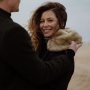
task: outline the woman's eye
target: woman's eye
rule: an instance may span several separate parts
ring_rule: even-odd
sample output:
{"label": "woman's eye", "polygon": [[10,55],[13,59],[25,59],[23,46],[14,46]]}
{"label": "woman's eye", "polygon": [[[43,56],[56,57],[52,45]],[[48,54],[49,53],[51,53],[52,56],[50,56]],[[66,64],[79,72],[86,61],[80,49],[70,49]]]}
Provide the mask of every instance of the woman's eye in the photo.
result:
{"label": "woman's eye", "polygon": [[45,22],[42,20],[40,20],[40,23]]}
{"label": "woman's eye", "polygon": [[52,22],[54,20],[49,20],[47,21]]}

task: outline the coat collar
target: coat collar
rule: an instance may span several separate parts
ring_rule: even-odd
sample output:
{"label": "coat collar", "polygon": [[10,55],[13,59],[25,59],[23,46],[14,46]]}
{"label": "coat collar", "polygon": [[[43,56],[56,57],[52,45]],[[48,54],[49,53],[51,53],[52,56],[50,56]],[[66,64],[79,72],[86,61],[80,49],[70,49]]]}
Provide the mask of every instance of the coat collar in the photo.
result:
{"label": "coat collar", "polygon": [[9,13],[4,10],[0,8],[0,16],[4,17],[5,18],[10,18],[11,17],[11,13]]}
{"label": "coat collar", "polygon": [[57,33],[56,31],[56,33],[52,38],[48,40],[47,45],[47,49],[51,51],[60,51],[68,49],[71,41],[76,41],[78,43],[82,43],[82,37],[78,34],[80,33],[75,32],[74,30],[66,29],[60,29],[60,31],[59,29]]}

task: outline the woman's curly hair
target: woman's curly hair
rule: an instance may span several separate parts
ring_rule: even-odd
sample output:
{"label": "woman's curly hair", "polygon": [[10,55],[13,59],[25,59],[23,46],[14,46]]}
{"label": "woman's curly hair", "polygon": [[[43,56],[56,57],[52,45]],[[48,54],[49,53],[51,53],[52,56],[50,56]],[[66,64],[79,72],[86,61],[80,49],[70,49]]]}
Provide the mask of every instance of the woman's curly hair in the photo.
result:
{"label": "woman's curly hair", "polygon": [[60,28],[63,29],[64,29],[66,24],[67,18],[66,8],[64,7],[65,6],[57,2],[46,2],[48,3],[44,3],[43,5],[36,9],[36,10],[33,14],[29,21],[28,26],[28,30],[30,31],[31,35],[32,44],[34,48],[34,50],[38,50],[37,49],[40,45],[40,40],[42,36],[42,34],[39,26],[40,24],[40,20],[43,12],[47,11],[48,10],[52,10],[55,14],[58,20]]}

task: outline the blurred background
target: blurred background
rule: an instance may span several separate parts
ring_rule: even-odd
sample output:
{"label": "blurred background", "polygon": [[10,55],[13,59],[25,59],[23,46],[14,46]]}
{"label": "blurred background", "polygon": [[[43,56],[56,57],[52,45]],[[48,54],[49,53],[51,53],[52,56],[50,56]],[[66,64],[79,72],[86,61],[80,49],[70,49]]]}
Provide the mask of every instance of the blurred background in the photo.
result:
{"label": "blurred background", "polygon": [[12,18],[13,18],[15,22],[17,22],[25,28],[27,29],[28,21],[33,13],[34,10],[43,3],[48,1],[59,2],[63,4],[66,8],[66,9],[68,16],[67,24],[66,26],[77,31],[82,37],[83,39],[83,43],[82,47],[78,50],[75,56],[75,70],[71,80],[68,87],[68,90],[90,90],[90,54],[89,56],[90,52],[90,0],[21,0],[20,9],[20,11],[12,14]]}

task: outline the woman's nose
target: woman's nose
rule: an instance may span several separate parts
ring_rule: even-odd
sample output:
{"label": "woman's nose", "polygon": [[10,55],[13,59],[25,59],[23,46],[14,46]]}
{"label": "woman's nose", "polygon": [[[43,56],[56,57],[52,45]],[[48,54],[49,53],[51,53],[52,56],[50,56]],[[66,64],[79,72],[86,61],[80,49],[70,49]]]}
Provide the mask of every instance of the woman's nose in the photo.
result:
{"label": "woman's nose", "polygon": [[43,24],[43,26],[48,26],[48,22],[46,20]]}

